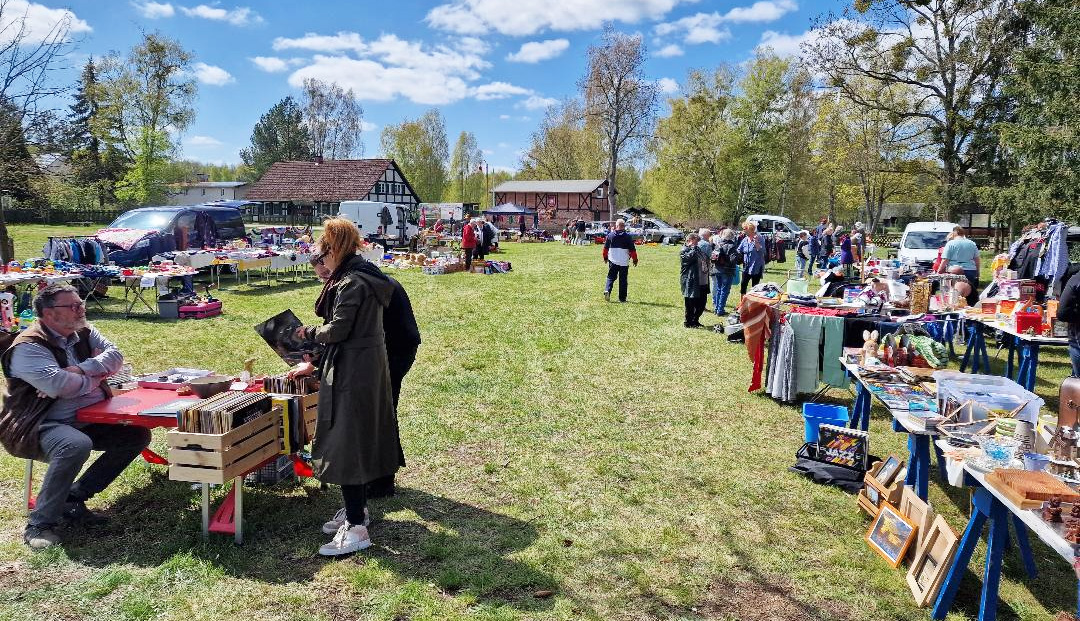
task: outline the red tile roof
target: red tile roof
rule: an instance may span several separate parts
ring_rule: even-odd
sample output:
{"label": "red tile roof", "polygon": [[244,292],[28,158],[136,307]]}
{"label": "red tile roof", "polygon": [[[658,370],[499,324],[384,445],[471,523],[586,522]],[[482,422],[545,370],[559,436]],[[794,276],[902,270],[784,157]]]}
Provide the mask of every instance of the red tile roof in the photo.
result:
{"label": "red tile roof", "polygon": [[362,159],[358,160],[326,160],[321,163],[310,161],[286,161],[273,163],[259,180],[252,184],[245,197],[249,201],[301,201],[334,202],[365,199],[393,161],[389,159]]}

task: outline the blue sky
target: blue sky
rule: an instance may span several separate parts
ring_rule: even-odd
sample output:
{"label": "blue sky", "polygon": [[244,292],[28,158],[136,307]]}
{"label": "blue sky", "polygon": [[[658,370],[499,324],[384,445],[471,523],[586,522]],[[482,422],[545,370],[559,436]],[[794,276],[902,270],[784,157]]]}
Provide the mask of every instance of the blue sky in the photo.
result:
{"label": "blue sky", "polygon": [[744,62],[758,45],[769,44],[782,54],[794,54],[816,16],[839,5],[833,0],[696,1],[692,0],[469,0],[373,2],[269,0],[251,3],[85,0],[68,2],[9,0],[6,15],[25,12],[36,29],[70,10],[77,54],[70,58],[72,82],[85,57],[113,51],[124,53],[140,40],[141,32],[157,31],[174,38],[196,55],[195,73],[199,83],[196,120],[182,137],[183,157],[210,162],[239,163],[239,150],[248,145],[253,123],[285,95],[298,95],[301,80],[310,76],[352,88],[365,109],[365,157],[378,156],[380,128],[438,107],[444,116],[451,145],[461,130],[474,132],[492,168],[515,169],[548,104],[575,94],[576,84],[584,72],[586,49],[598,41],[604,21],[610,21],[622,32],[643,34],[650,52],[646,73],[668,92],[676,92],[689,69]]}

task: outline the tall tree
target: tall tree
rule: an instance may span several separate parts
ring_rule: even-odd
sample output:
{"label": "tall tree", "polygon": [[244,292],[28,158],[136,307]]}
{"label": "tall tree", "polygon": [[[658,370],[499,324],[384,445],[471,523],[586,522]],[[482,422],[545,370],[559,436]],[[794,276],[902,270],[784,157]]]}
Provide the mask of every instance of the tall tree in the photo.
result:
{"label": "tall tree", "polygon": [[308,78],[303,81],[303,117],[309,140],[309,150],[311,155],[331,159],[346,159],[363,156],[363,145],[361,135],[363,123],[363,110],[352,89],[346,90],[336,83],[323,82],[313,78]]}
{"label": "tall tree", "polygon": [[555,179],[577,179],[602,177],[606,175],[605,156],[602,138],[596,130],[595,123],[587,123],[582,104],[576,100],[568,100],[556,106],[549,107],[539,128],[532,134],[529,149],[522,155],[522,174],[524,178],[548,180]]}
{"label": "tall tree", "polygon": [[1031,219],[1038,214],[1051,214],[1076,220],[1080,213],[1080,112],[1077,106],[1077,94],[1080,90],[1080,18],[1073,0],[1025,0],[1018,6],[1024,27],[1022,42],[1015,51],[1011,60],[1015,70],[1008,78],[1005,91],[1016,103],[1015,118],[998,124],[1001,138],[1013,162],[1016,178],[1008,200],[1004,204],[1006,213]]}
{"label": "tall tree", "polygon": [[306,125],[303,120],[303,111],[291,96],[287,96],[272,107],[255,125],[250,140],[251,146],[240,151],[241,159],[251,168],[255,179],[259,179],[272,164],[279,161],[306,160],[312,158],[311,141]]}
{"label": "tall tree", "polygon": [[659,98],[659,89],[655,82],[644,76],[644,65],[647,59],[647,52],[641,36],[624,35],[607,26],[601,44],[588,49],[588,72],[580,84],[583,94],[585,116],[598,128],[604,139],[607,168],[609,216],[613,219],[616,211],[617,173],[620,164],[638,154],[640,149],[652,135]]}
{"label": "tall tree", "polygon": [[34,195],[29,179],[37,172],[37,166],[29,151],[22,122],[23,117],[17,105],[9,100],[0,98],[0,189],[9,192],[15,200],[26,201]]}
{"label": "tall tree", "polygon": [[178,137],[194,119],[195,111],[192,105],[197,88],[190,70],[193,56],[176,41],[155,33],[143,35],[143,41],[122,58],[114,53],[104,59],[102,74],[104,131],[123,145],[134,165],[117,185],[116,195],[121,200],[142,204],[164,200],[166,193],[165,174],[170,157],[176,152]]}
{"label": "tall tree", "polygon": [[452,182],[447,184],[443,198],[450,202],[481,202],[485,193],[483,174],[479,169],[483,156],[475,136],[470,132],[462,131],[459,135],[450,158],[449,173],[452,177]]}
{"label": "tall tree", "polygon": [[443,196],[447,181],[448,142],[443,118],[437,109],[431,109],[416,120],[406,120],[399,124],[385,126],[381,135],[381,148],[384,155],[396,161],[406,176],[413,188],[424,202],[434,202]]}
{"label": "tall tree", "polygon": [[652,202],[650,208],[658,213],[676,219],[725,219],[732,221],[729,209],[734,203],[735,172],[731,155],[733,136],[729,107],[734,97],[735,76],[727,66],[720,66],[711,73],[695,70],[688,74],[684,96],[668,99],[672,114],[659,120],[656,131],[656,139],[652,144],[655,167],[646,176]]}
{"label": "tall tree", "polygon": [[[957,208],[971,199],[964,192],[964,182],[974,163],[969,147],[974,137],[988,130],[993,120],[988,111],[1001,84],[1010,48],[1015,42],[1012,26],[1015,0],[855,0],[854,6],[831,18],[821,27],[824,37],[806,47],[811,57],[827,73],[830,83],[859,105],[896,115],[897,120],[918,118],[929,124],[940,161],[941,202],[948,220]],[[885,85],[906,85],[919,105],[867,98],[858,83],[866,79]]]}
{"label": "tall tree", "polygon": [[94,60],[90,57],[84,66],[79,79],[68,119],[67,154],[73,170],[73,181],[87,188],[92,188],[100,209],[115,199],[115,185],[126,173],[128,163],[122,151],[114,144],[108,143],[99,136],[103,94]]}

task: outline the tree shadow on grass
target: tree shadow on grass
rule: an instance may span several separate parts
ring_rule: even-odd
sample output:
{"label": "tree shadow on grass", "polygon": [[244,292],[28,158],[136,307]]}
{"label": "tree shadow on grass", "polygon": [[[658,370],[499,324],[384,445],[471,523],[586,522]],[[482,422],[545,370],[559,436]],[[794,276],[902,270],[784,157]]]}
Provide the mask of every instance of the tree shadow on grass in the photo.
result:
{"label": "tree shadow on grass", "polygon": [[240,296],[252,296],[287,292],[300,289],[309,289],[320,284],[318,280],[311,277],[302,277],[295,282],[288,280],[283,281],[275,279],[268,285],[264,279],[253,280],[250,286],[243,281],[237,283],[231,280],[225,282],[226,288],[221,290],[221,294],[228,294]]}
{"label": "tree shadow on grass", "polygon": [[[370,503],[378,521],[370,527],[373,546],[357,554],[336,560],[318,555],[318,548],[331,538],[320,531],[322,525],[342,504],[337,489],[323,491],[311,483],[244,488],[244,545],[236,546],[231,535],[215,534],[204,540],[201,534],[200,492],[187,483],[168,481],[166,473],[155,469],[148,484],[116,499],[103,512],[109,522],[103,526],[69,529],[63,534],[68,557],[96,568],[121,563],[155,568],[178,554],[190,554],[235,577],[277,584],[310,581],[326,563],[354,563],[357,568],[369,560],[404,579],[436,585],[449,595],[468,594],[480,601],[525,610],[548,610],[554,600],[539,591],[561,591],[554,577],[508,557],[532,544],[539,536],[536,527],[527,522],[415,489],[400,489],[395,497]],[[218,486],[211,494],[212,512],[225,496],[225,489]]]}

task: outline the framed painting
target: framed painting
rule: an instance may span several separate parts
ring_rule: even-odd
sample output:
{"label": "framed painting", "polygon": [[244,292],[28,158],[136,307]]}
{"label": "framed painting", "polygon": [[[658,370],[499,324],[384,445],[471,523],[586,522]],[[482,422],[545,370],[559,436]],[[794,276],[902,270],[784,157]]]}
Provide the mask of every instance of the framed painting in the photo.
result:
{"label": "framed painting", "polygon": [[880,507],[867,532],[865,538],[869,546],[889,563],[891,567],[896,568],[900,566],[909,548],[916,538],[916,525],[903,516],[895,506],[887,502],[883,502]]}

